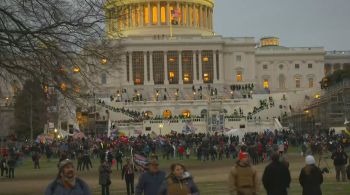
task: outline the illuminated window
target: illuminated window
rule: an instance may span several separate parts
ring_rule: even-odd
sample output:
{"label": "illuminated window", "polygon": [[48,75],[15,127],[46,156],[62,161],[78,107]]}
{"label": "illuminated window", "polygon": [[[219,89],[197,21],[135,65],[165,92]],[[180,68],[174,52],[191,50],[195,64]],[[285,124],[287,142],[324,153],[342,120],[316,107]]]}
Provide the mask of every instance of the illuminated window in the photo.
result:
{"label": "illuminated window", "polygon": [[175,73],[173,72],[169,72],[169,78],[172,79],[175,77]]}
{"label": "illuminated window", "polygon": [[161,23],[164,24],[166,23],[166,7],[163,3],[161,6]]}
{"label": "illuminated window", "polygon": [[239,82],[243,80],[242,71],[237,71],[236,77],[236,81]]}
{"label": "illuminated window", "polygon": [[178,52],[176,51],[168,51],[167,55],[168,57],[168,65],[167,63],[169,79],[169,84],[178,84],[179,77],[179,70],[178,63],[179,65]]}
{"label": "illuminated window", "polygon": [[205,83],[212,83],[213,81],[214,76],[213,57],[213,51],[211,50],[205,50],[203,51],[202,52],[202,56],[205,56],[204,59],[202,57],[202,69],[203,73],[207,74],[207,76],[203,75],[204,84]]}
{"label": "illuminated window", "polygon": [[166,118],[166,119],[171,117],[172,116],[172,112],[169,110],[165,110],[163,113],[163,117]]}
{"label": "illuminated window", "polygon": [[145,5],[144,8],[144,24],[147,25],[149,24],[149,10],[147,5]]}
{"label": "illuminated window", "polygon": [[193,52],[191,51],[183,51],[182,54],[182,68],[183,80],[184,84],[192,84],[193,82]]}
{"label": "illuminated window", "polygon": [[141,51],[135,51],[137,52],[132,52],[132,58],[133,76],[134,84],[137,85],[142,85],[144,80],[144,53]]}
{"label": "illuminated window", "polygon": [[186,6],[184,6],[183,9],[183,24],[186,25],[187,25],[187,16],[188,12],[186,11],[188,11]]}
{"label": "illuminated window", "polygon": [[152,8],[152,24],[154,25],[158,23],[158,9],[157,5],[153,5]]}
{"label": "illuminated window", "polygon": [[314,86],[314,79],[312,78],[310,78],[308,79],[309,83],[309,88],[313,88]]}
{"label": "illuminated window", "polygon": [[301,86],[301,79],[299,78],[295,78],[295,82],[296,88],[300,88]]}
{"label": "illuminated window", "polygon": [[190,7],[189,8],[189,24],[190,26],[194,26],[194,11],[192,6]]}
{"label": "illuminated window", "polygon": [[266,79],[264,79],[263,86],[263,88],[268,89],[269,87],[269,81]]}
{"label": "illuminated window", "polygon": [[183,111],[182,114],[183,117],[188,118],[190,117],[191,113],[189,110],[185,110],[187,111]]}

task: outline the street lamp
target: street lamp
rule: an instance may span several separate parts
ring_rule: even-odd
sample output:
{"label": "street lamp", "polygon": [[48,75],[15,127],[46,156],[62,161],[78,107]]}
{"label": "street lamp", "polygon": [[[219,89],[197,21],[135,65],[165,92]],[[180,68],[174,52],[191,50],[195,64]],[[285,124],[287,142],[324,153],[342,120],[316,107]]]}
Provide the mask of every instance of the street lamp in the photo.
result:
{"label": "street lamp", "polygon": [[161,124],[159,125],[160,133],[159,133],[161,136],[162,132],[163,124]]}
{"label": "street lamp", "polygon": [[54,132],[57,133],[57,129],[55,127]]}

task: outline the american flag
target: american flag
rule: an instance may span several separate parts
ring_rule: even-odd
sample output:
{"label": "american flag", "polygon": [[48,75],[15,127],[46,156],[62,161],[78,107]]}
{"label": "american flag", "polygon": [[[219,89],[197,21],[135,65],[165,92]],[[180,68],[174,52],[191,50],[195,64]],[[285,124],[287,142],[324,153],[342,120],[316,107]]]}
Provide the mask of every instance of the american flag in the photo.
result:
{"label": "american flag", "polygon": [[171,21],[173,25],[178,25],[179,21],[178,21],[181,15],[181,13],[179,9],[175,9],[171,10],[171,13],[172,21]]}

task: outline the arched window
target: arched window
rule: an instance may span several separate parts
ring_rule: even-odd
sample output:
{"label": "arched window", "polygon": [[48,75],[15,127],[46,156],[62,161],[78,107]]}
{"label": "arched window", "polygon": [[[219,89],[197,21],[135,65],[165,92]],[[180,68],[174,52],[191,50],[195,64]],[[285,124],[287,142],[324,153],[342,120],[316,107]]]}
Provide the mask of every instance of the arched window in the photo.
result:
{"label": "arched window", "polygon": [[182,116],[185,118],[189,118],[191,116],[191,112],[188,110],[186,110],[182,112]]}
{"label": "arched window", "polygon": [[268,79],[264,79],[263,83],[263,87],[264,89],[268,89],[269,87],[269,80]]}
{"label": "arched window", "polygon": [[201,112],[201,117],[206,117],[208,113],[207,109],[203,109]]}
{"label": "arched window", "polygon": [[241,70],[239,70],[238,72],[237,70],[236,77],[236,81],[238,82],[243,81],[243,74]]}
{"label": "arched window", "polygon": [[163,113],[163,117],[166,119],[170,118],[172,116],[172,112],[169,110],[165,110]]}
{"label": "arched window", "polygon": [[153,5],[152,8],[152,24],[155,25],[158,23],[158,9],[157,5]]}

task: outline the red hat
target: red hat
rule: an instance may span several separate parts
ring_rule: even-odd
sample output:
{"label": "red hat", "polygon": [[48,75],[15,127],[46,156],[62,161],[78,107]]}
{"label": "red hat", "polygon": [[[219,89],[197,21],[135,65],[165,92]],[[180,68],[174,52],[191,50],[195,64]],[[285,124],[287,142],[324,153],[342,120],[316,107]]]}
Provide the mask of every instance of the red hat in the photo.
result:
{"label": "red hat", "polygon": [[239,155],[239,160],[247,159],[249,157],[248,153],[244,152],[241,152]]}

